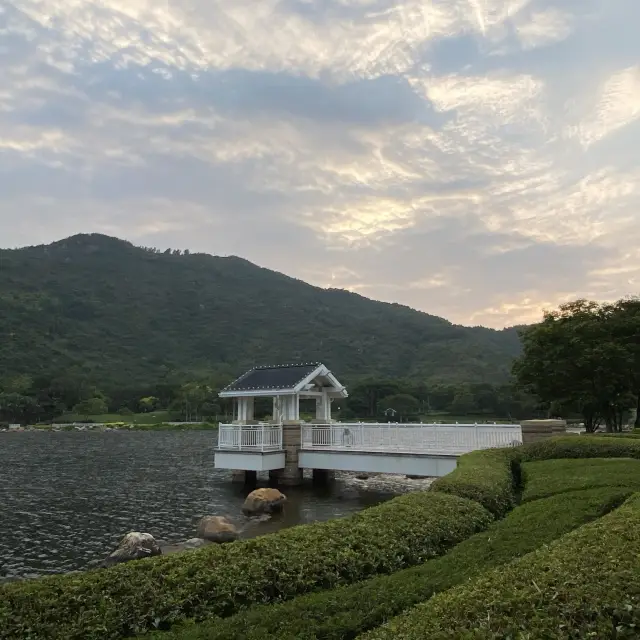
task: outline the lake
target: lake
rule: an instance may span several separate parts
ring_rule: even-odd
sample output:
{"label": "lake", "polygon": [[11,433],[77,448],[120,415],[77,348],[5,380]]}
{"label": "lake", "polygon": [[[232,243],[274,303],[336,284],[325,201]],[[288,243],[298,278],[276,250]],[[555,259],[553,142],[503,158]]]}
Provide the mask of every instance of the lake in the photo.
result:
{"label": "lake", "polygon": [[32,432],[0,433],[0,579],[25,578],[89,568],[112,552],[124,534],[130,531],[148,532],[164,542],[176,542],[194,537],[196,523],[203,515],[224,515],[244,524],[242,537],[252,537],[297,524],[325,520],[350,514],[389,498],[393,494],[383,489],[372,490],[339,481],[325,489],[309,486],[282,489],[289,499],[285,513],[266,522],[246,521],[241,517],[241,506],[249,489],[230,482],[230,472],[213,469],[213,455],[217,434],[210,431],[113,431],[109,432]]}

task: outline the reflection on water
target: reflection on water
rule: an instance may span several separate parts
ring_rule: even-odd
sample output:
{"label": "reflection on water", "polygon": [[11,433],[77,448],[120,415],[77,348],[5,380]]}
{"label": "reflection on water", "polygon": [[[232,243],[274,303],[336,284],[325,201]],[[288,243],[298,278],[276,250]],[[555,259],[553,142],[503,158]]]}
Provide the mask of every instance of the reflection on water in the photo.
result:
{"label": "reflection on water", "polygon": [[106,556],[126,532],[134,530],[147,532],[164,541],[171,542],[194,537],[196,521],[204,515],[226,515],[243,525],[243,537],[262,535],[284,527],[347,515],[390,497],[387,493],[359,489],[341,484],[323,489],[310,486],[283,489],[289,499],[285,513],[267,522],[245,521],[241,515],[241,506],[249,489],[229,482],[229,473],[212,468],[216,434],[205,431],[141,432],[25,432],[0,434],[0,578],[25,577],[83,569]]}

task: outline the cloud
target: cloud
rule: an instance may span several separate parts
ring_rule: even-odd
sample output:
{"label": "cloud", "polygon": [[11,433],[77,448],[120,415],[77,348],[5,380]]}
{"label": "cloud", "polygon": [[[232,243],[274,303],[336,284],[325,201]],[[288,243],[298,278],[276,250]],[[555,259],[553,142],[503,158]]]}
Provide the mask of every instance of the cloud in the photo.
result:
{"label": "cloud", "polygon": [[322,286],[342,286],[376,298],[405,303],[459,322],[497,326],[535,320],[543,309],[578,296],[609,299],[637,292],[640,281],[640,45],[636,32],[640,7],[634,0],[308,0],[185,0],[175,3],[140,0],[13,0],[0,6],[0,224],[3,247],[46,242],[80,231],[101,231],[143,244],[239,255]]}

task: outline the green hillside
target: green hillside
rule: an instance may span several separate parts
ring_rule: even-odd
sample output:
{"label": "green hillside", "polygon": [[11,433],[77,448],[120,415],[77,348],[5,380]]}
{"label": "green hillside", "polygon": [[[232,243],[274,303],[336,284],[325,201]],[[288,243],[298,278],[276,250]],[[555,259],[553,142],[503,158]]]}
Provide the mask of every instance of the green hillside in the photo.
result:
{"label": "green hillside", "polygon": [[127,242],[100,235],[79,235],[48,245],[0,251],[0,370],[4,377],[19,374],[48,375],[74,368],[98,385],[141,384],[159,379],[171,372],[183,374],[211,372],[233,375],[254,364],[322,360],[341,376],[351,380],[360,375],[387,377],[419,376],[422,381],[499,383],[508,379],[512,359],[521,349],[516,329],[500,331],[456,326],[445,320],[398,305],[378,302],[341,290],[324,290],[239,259],[139,248]]}

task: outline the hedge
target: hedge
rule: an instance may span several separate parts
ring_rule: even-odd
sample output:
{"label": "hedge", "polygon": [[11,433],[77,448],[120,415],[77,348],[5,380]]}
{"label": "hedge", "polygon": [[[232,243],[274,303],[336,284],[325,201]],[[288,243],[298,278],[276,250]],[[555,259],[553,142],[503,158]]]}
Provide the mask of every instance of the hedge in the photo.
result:
{"label": "hedge", "polygon": [[223,618],[152,635],[154,640],[292,640],[298,639],[349,640],[437,593],[463,582],[487,569],[504,564],[552,541],[587,522],[602,516],[618,506],[630,495],[631,491],[615,488],[600,488],[569,494],[565,494],[519,506],[503,520],[494,522],[490,528],[459,544],[444,556],[429,561],[423,565],[404,570],[388,576],[380,576],[353,585],[298,597],[286,603],[257,606],[228,618]]}
{"label": "hedge", "polygon": [[163,628],[184,620],[230,615],[252,604],[289,599],[299,594],[355,582],[374,575],[394,572],[442,554],[459,542],[488,527],[493,517],[479,504],[456,496],[427,492],[404,495],[346,518],[286,529],[273,535],[166,556],[141,560],[101,570],[6,584],[0,587],[0,639],[105,640],[120,638],[154,628]]}
{"label": "hedge", "polygon": [[547,640],[575,640],[587,638],[609,639],[638,638],[640,626],[640,495],[636,494],[616,511],[568,534],[548,547],[529,554],[519,560],[438,595],[379,628],[361,636],[363,640],[410,640],[481,639],[485,640],[539,638]]}
{"label": "hedge", "polygon": [[640,460],[607,458],[597,458],[595,459],[575,459],[553,460],[523,463],[523,471],[527,480],[522,496],[522,501],[535,500],[559,493],[599,487],[624,487],[640,492]]}
{"label": "hedge", "polygon": [[432,490],[456,495],[479,502],[497,518],[502,517],[512,509],[516,504],[521,482],[519,460],[522,454],[520,447],[511,449],[496,449],[472,452],[459,458],[457,469],[446,476],[440,478],[433,483]]}
{"label": "hedge", "polygon": [[595,437],[591,435],[574,435],[557,437],[532,443],[517,449],[522,453],[521,461],[545,460],[563,458],[631,458],[640,459],[640,440],[634,438],[616,437]]}

